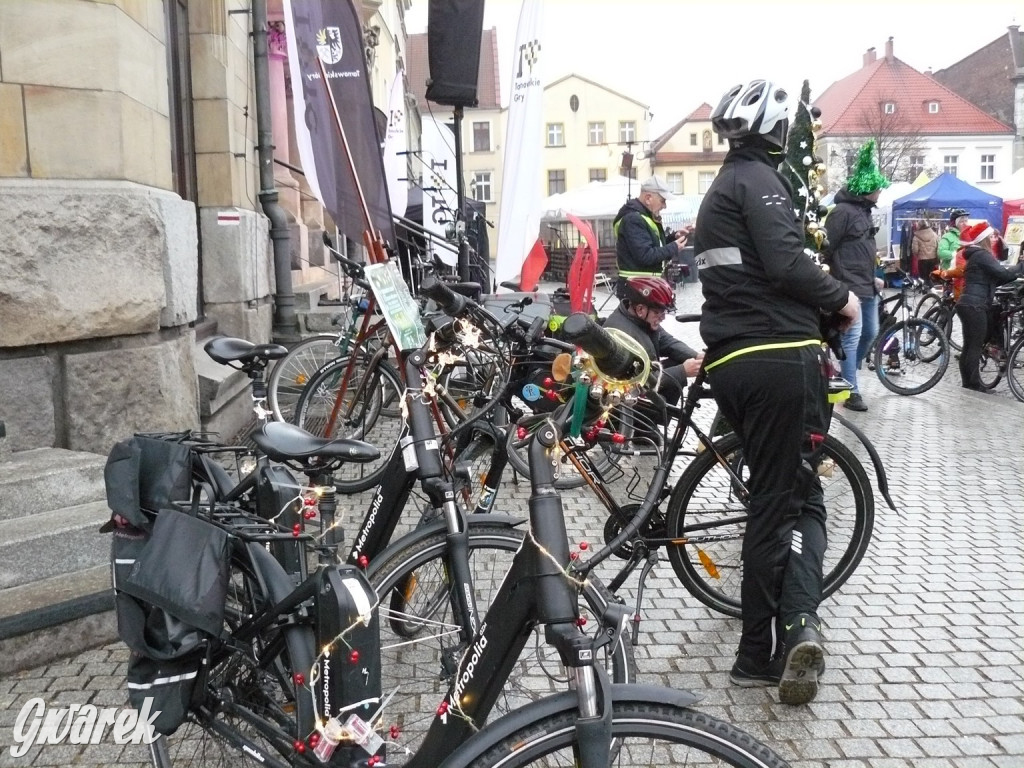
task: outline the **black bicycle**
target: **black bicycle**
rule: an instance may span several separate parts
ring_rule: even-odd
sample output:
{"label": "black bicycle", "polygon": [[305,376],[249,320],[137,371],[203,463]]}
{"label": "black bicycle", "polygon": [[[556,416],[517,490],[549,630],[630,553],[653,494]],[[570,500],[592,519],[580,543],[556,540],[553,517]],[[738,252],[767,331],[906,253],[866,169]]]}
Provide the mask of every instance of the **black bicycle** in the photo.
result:
{"label": "black bicycle", "polygon": [[983,387],[990,390],[995,388],[1004,375],[1015,398],[1024,403],[1024,335],[1024,280],[1019,279],[996,289],[993,301],[997,308],[996,325],[993,335],[995,341],[984,345],[979,362],[980,381]]}
{"label": "black bicycle", "polygon": [[951,356],[949,343],[940,326],[928,319],[911,316],[909,298],[911,283],[909,276],[902,275],[900,292],[879,301],[879,334],[869,354],[876,374],[883,385],[891,391],[901,395],[913,395],[922,393],[934,387],[945,373]]}
{"label": "black bicycle", "polygon": [[[608,605],[586,625],[577,608],[588,581],[574,566],[550,456],[573,415],[574,398],[593,391],[590,383],[551,415],[549,423],[536,431],[529,451],[531,470],[530,533],[515,554],[491,606],[458,661],[444,698],[422,701],[381,685],[381,663],[374,646],[377,619],[369,587],[358,568],[325,562],[298,588],[266,549],[268,542],[294,535],[228,506],[200,510],[202,522],[229,535],[227,595],[222,633],[209,639],[202,674],[188,705],[188,720],[171,736],[158,739],[152,750],[157,766],[254,763],[276,766],[356,765],[469,766],[573,765],[582,768],[665,765],[785,766],[781,757],[732,726],[690,709],[698,698],[687,691],[612,683],[601,659],[621,634],[626,610],[616,602]],[[525,706],[494,722],[487,720],[536,625],[544,627],[543,638],[558,652],[568,690]],[[268,425],[260,447],[269,455],[301,457],[307,472],[319,474],[328,507],[335,501],[328,474],[353,450],[361,450],[356,441],[307,438],[303,445],[278,445],[275,425]],[[429,711],[431,723],[425,734],[409,731],[396,710]],[[579,342],[600,356],[609,342],[595,325],[594,336]],[[634,365],[629,355],[603,370]],[[420,459],[428,448],[416,446]]]}

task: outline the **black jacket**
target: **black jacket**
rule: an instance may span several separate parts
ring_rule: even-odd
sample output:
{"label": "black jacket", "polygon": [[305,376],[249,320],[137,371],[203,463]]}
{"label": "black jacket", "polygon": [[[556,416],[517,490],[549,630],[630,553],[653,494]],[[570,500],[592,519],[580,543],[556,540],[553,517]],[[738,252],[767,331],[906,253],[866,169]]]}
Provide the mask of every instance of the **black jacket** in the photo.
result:
{"label": "black jacket", "polygon": [[659,220],[655,219],[651,211],[636,198],[630,200],[621,207],[613,221],[613,226],[616,231],[616,246],[617,266],[619,271],[635,272],[662,273],[664,266],[664,262],[672,260],[679,251],[674,242],[666,244],[664,230]]}
{"label": "black jacket", "polygon": [[862,196],[854,195],[844,189],[836,194],[835,200],[836,204],[825,220],[825,228],[828,238],[829,245],[824,254],[832,276],[842,282],[860,299],[871,299],[875,294],[874,281],[876,262],[875,228],[871,216],[874,203]]}
{"label": "black jacket", "polygon": [[700,331],[707,348],[707,364],[734,350],[757,344],[821,338],[819,309],[836,312],[846,304],[849,290],[819,267],[804,251],[804,235],[793,206],[790,187],[776,169],[776,164],[764,149],[733,147],[728,153],[721,171],[712,184],[698,211],[695,251],[704,298]]}
{"label": "black jacket", "polygon": [[668,361],[675,364],[683,363],[687,359],[696,358],[698,353],[661,327],[656,330],[652,329],[645,321],[630,314],[626,310],[622,302],[604,322],[604,328],[613,328],[623,331],[641,344],[652,361]]}
{"label": "black jacket", "polygon": [[964,288],[958,301],[959,305],[986,308],[992,303],[995,290],[998,286],[1011,282],[1024,274],[1024,262],[1008,268],[999,263],[994,255],[988,250],[975,246],[968,246],[964,252],[966,266],[964,272]]}

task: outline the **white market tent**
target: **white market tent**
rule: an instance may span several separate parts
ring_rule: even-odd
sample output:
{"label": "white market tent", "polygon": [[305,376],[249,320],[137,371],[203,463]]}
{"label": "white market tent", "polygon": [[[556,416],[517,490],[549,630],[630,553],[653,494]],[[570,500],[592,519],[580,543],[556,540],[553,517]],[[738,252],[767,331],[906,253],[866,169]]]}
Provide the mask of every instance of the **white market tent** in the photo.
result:
{"label": "white market tent", "polygon": [[985,187],[984,191],[1001,198],[1004,200],[1015,200],[1024,198],[1024,167],[1017,169],[1013,174],[1003,181],[994,185]]}

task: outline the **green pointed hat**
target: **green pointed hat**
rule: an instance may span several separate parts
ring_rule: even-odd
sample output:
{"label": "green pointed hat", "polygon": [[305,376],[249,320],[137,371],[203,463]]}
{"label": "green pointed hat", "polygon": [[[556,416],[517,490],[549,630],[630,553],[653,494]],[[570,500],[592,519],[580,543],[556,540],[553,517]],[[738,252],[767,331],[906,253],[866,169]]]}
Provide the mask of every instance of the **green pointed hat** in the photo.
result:
{"label": "green pointed hat", "polygon": [[874,139],[871,139],[860,149],[855,170],[846,183],[848,191],[856,195],[863,195],[888,187],[890,183],[882,174],[877,166]]}

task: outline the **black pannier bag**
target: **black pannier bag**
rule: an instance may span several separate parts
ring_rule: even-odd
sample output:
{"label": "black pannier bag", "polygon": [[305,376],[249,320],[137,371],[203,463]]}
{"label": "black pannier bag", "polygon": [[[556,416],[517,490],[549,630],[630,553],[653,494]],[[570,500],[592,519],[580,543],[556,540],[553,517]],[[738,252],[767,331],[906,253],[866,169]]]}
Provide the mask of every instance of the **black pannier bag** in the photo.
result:
{"label": "black pannier bag", "polygon": [[184,720],[193,697],[202,690],[209,640],[221,634],[228,577],[229,539],[227,533],[212,524],[171,508],[175,502],[188,502],[192,489],[192,470],[197,455],[184,443],[189,432],[163,436],[139,435],[115,445],[108,458],[105,474],[108,502],[114,516],[101,530],[113,531],[111,560],[119,636],[131,651],[127,675],[129,702],[141,712],[149,699],[149,712],[156,714],[154,729],[161,734],[172,734]]}

